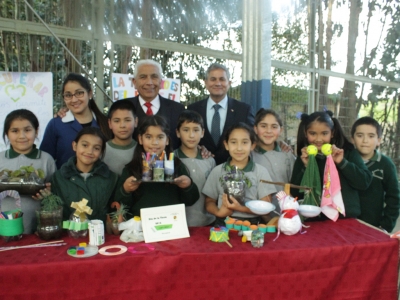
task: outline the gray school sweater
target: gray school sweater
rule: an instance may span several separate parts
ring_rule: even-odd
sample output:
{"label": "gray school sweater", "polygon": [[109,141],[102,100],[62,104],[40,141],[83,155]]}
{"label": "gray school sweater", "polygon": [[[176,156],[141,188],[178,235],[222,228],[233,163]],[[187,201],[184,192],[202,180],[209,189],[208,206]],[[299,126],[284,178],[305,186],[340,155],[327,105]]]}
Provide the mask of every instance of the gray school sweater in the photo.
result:
{"label": "gray school sweater", "polygon": [[[22,166],[28,166],[32,165],[35,169],[42,169],[45,173],[45,182],[49,182],[51,177],[56,170],[56,165],[51,155],[43,151],[36,149],[35,144],[34,147],[30,153],[24,155],[16,152],[11,148],[7,150],[0,152],[0,171],[4,169],[15,170],[19,169]],[[37,226],[36,211],[40,209],[40,201],[33,200],[31,195],[20,195],[21,199],[21,209],[23,213],[24,234],[31,234],[35,231]],[[7,197],[1,201],[1,211],[6,211],[16,209],[15,198]]]}
{"label": "gray school sweater", "polygon": [[205,195],[201,193],[208,176],[216,164],[214,158],[210,157],[206,159],[202,159],[200,151],[198,153],[196,158],[189,158],[179,148],[174,151],[176,157],[179,157],[180,159],[186,166],[194,183],[196,184],[198,188],[200,193],[200,197],[196,203],[191,206],[186,207],[186,214],[187,222],[188,226],[197,227],[202,226],[206,226],[210,224],[215,221],[215,216],[208,213],[205,208]]}

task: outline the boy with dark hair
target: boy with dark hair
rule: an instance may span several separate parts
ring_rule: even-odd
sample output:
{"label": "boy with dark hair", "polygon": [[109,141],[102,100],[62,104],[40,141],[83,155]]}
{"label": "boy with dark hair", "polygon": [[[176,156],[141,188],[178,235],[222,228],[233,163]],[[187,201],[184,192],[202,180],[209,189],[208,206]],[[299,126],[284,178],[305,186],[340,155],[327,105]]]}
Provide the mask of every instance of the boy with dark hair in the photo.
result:
{"label": "boy with dark hair", "polygon": [[[176,133],[181,142],[181,146],[173,152],[185,164],[193,181],[197,186],[200,192],[202,190],[209,174],[215,166],[215,160],[211,157],[203,159],[200,151],[198,145],[204,134],[204,124],[201,115],[194,111],[186,110],[181,113],[177,125]],[[214,222],[215,217],[207,212],[205,208],[205,195],[200,193],[200,198],[196,203],[191,206],[186,207],[186,216],[188,226],[207,226]]]}
{"label": "boy with dark hair", "polygon": [[390,158],[380,153],[377,149],[381,143],[382,129],[379,123],[374,119],[370,117],[362,117],[353,124],[351,131],[352,140],[356,149],[357,149],[369,170],[372,172],[373,178],[371,185],[365,191],[359,191],[361,208],[361,214],[358,218],[366,222],[389,232],[393,230],[399,215],[400,199],[400,194],[396,168]]}
{"label": "boy with dark hair", "polygon": [[132,160],[133,154],[137,143],[133,138],[134,129],[137,124],[137,120],[134,106],[131,101],[120,100],[113,103],[109,109],[108,116],[108,120],[109,128],[112,130],[113,138],[107,142],[105,154],[103,160],[108,166],[110,170],[121,176],[122,171],[126,164]]}

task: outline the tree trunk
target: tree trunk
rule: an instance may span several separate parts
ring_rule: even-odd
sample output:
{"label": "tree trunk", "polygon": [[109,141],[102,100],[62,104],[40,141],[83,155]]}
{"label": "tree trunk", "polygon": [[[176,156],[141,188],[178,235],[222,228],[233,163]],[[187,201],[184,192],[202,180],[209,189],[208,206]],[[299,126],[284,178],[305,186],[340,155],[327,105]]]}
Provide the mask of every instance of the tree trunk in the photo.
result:
{"label": "tree trunk", "polygon": [[[142,12],[142,37],[145,38],[152,38],[151,32],[153,15],[152,5],[152,1],[150,0],[145,0],[147,1],[143,1]],[[150,59],[151,57],[151,49],[147,48],[141,48],[140,53],[140,59]]]}
{"label": "tree trunk", "polygon": [[[359,21],[359,16],[362,9],[362,5],[360,0],[350,0],[349,33],[348,31],[347,61],[346,74],[355,75],[355,65],[354,65],[356,49],[356,43],[358,35]],[[347,136],[350,136],[350,131],[352,124],[356,118],[356,103],[357,99],[356,94],[356,85],[354,81],[345,80],[341,99],[341,112],[340,110],[341,123],[344,131]]]}
{"label": "tree trunk", "polygon": [[[324,30],[323,11],[322,2],[320,2],[317,9],[318,15],[318,44],[317,42],[318,48],[318,68],[323,69],[325,68],[325,64],[324,49],[323,45],[324,39]],[[324,106],[326,104],[326,100],[327,88],[325,82],[326,77],[320,76],[319,75],[319,93],[320,105]],[[318,88],[318,82],[316,82],[315,90],[317,90]],[[316,109],[319,110],[319,108]],[[318,96],[317,94],[316,97]]]}
{"label": "tree trunk", "polygon": [[[325,45],[324,50],[326,54],[325,67],[326,71],[331,69],[332,56],[331,55],[331,45],[333,36],[332,21],[332,9],[334,1],[335,0],[329,0],[328,3],[328,12],[326,24],[326,41]],[[323,105],[327,103],[328,97],[328,95],[329,77],[321,76],[320,79],[320,101]]]}
{"label": "tree trunk", "polygon": [[[75,28],[79,28],[82,20],[81,21],[82,16],[81,2],[80,0],[72,0],[63,2],[65,15],[65,22],[67,27]],[[78,60],[81,60],[81,42],[77,40],[67,39],[66,45],[69,50]],[[80,65],[65,51],[65,65],[67,69],[67,72],[71,72],[80,73]]]}

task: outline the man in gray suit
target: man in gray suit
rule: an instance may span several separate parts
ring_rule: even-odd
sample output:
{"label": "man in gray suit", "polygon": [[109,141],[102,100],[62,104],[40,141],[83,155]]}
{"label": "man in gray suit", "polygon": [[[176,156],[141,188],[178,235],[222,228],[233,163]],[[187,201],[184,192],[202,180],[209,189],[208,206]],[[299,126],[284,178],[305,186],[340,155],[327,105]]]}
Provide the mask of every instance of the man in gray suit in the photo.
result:
{"label": "man in gray suit", "polygon": [[254,115],[251,106],[245,103],[226,96],[230,86],[230,75],[228,69],[224,66],[214,62],[207,70],[205,80],[205,85],[210,94],[208,98],[189,105],[188,109],[198,112],[203,118],[205,125],[204,137],[201,139],[200,144],[213,154],[217,165],[227,161],[229,154],[225,148],[223,143],[224,135],[229,127],[238,122],[244,122],[253,127],[254,123]]}

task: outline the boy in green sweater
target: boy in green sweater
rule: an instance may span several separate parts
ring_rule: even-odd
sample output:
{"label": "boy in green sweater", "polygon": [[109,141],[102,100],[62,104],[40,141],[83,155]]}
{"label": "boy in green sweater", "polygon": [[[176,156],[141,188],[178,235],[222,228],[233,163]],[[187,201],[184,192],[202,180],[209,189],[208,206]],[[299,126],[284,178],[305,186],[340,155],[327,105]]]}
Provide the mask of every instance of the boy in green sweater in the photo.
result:
{"label": "boy in green sweater", "polygon": [[377,149],[381,143],[382,129],[378,122],[374,119],[370,117],[362,117],[354,123],[351,130],[351,134],[354,145],[360,154],[366,165],[373,175],[372,183],[370,184],[369,188],[363,191],[359,191],[361,210],[361,214],[358,218],[370,224],[390,232],[393,230],[399,215],[400,199],[400,193],[396,167],[390,158],[380,153]]}

